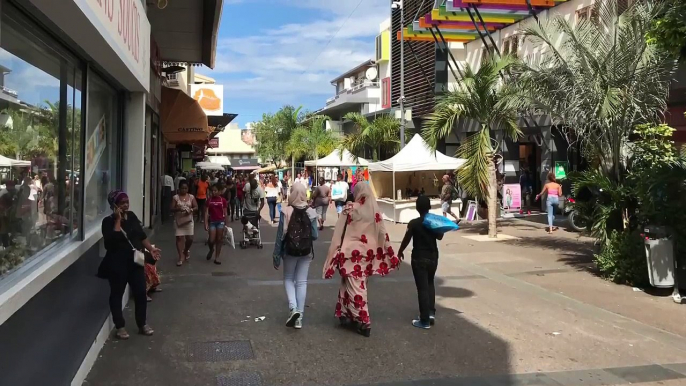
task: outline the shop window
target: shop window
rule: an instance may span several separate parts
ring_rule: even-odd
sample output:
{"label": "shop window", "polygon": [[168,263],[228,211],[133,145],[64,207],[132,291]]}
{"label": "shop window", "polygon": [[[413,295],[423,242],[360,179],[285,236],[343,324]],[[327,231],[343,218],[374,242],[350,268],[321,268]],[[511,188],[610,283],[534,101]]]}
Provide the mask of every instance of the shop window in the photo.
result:
{"label": "shop window", "polygon": [[85,188],[85,228],[89,229],[94,226],[99,226],[102,218],[111,213],[107,198],[108,193],[118,185],[119,178],[118,145],[119,110],[118,93],[101,78],[90,70],[88,78],[88,115],[86,131],[84,180]]}
{"label": "shop window", "polygon": [[0,275],[6,274],[52,246],[79,236],[81,212],[81,110],[83,74],[79,62],[65,51],[9,4],[4,2],[0,21],[0,174]]}

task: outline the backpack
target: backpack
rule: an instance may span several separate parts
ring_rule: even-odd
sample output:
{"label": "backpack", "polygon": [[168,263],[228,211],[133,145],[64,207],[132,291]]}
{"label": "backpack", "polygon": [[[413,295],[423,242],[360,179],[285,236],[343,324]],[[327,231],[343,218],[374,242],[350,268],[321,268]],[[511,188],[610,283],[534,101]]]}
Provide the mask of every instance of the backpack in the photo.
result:
{"label": "backpack", "polygon": [[294,209],[288,224],[287,234],[285,240],[286,253],[291,256],[300,257],[309,255],[313,251],[312,228],[312,224],[307,212],[306,208],[301,209],[295,208]]}

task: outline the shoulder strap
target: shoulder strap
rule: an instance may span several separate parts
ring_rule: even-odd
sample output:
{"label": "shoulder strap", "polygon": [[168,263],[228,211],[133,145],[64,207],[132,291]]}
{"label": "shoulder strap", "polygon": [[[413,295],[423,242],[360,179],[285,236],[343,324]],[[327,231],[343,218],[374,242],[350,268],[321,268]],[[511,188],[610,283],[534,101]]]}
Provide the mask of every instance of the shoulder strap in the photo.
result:
{"label": "shoulder strap", "polygon": [[347,229],[348,222],[347,218],[346,218],[344,227],[340,242],[340,243],[338,248],[339,252],[342,247],[342,245]]}
{"label": "shoulder strap", "polygon": [[136,249],[131,242],[128,237],[127,234],[123,228],[122,226],[121,231],[122,233],[132,248],[132,249],[136,250]]}

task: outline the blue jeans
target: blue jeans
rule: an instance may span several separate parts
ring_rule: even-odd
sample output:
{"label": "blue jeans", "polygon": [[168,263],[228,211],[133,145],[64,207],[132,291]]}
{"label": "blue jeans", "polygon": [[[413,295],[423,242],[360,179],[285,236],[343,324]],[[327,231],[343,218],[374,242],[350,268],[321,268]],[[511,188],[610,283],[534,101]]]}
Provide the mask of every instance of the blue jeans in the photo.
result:
{"label": "blue jeans", "polygon": [[548,222],[550,228],[552,231],[554,216],[554,210],[559,204],[559,197],[557,196],[548,196],[547,199],[546,204],[547,208]]}
{"label": "blue jeans", "polygon": [[284,284],[289,304],[289,309],[298,311],[302,314],[304,312],[307,287],[307,280],[309,268],[312,259],[312,255],[297,257],[285,255],[283,259],[284,279]]}
{"label": "blue jeans", "polygon": [[276,214],[276,204],[277,198],[275,197],[267,197],[267,202],[269,209],[270,221],[274,222]]}

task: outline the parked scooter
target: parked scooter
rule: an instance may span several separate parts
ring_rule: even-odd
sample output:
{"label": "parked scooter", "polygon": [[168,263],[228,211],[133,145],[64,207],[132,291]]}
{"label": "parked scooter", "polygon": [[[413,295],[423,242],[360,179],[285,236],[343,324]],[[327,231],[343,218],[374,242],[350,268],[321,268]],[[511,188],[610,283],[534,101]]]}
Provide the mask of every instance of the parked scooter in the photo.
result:
{"label": "parked scooter", "polygon": [[575,208],[576,199],[569,197],[566,199],[566,203],[564,207],[564,214],[567,218],[568,224],[571,229],[577,232],[581,232],[588,228],[586,222]]}

